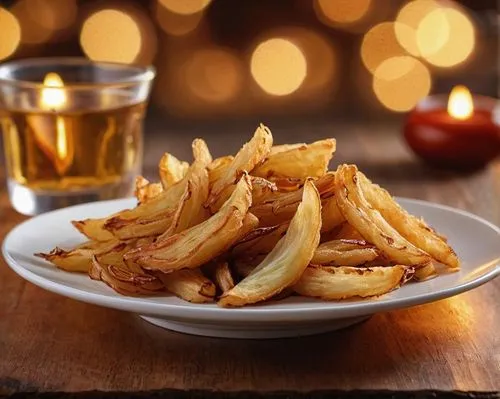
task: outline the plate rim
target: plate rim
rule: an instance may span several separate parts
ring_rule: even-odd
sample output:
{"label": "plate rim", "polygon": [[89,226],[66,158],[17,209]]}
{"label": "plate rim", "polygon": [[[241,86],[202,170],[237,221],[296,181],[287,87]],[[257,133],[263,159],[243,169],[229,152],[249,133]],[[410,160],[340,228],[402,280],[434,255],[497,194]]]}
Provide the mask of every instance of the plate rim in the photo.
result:
{"label": "plate rim", "polygon": [[[384,302],[370,301],[361,301],[345,303],[343,307],[312,307],[306,303],[297,308],[280,308],[256,306],[237,308],[208,307],[204,304],[184,304],[144,302],[140,297],[110,296],[105,294],[90,292],[50,280],[27,269],[19,262],[13,258],[7,249],[9,241],[13,239],[18,229],[31,222],[35,218],[31,218],[16,226],[6,235],[2,245],[2,254],[6,262],[13,271],[27,281],[48,291],[87,303],[130,312],[157,316],[181,320],[188,320],[213,321],[222,320],[228,322],[295,321],[309,321],[330,318],[338,318],[367,315],[394,309],[400,309],[432,302],[460,294],[473,289],[499,276],[500,272],[500,261],[487,272],[472,280],[463,282],[455,286],[442,289],[434,292],[419,294],[411,297],[395,298]],[[500,228],[494,224],[470,212],[450,206],[423,200],[400,197],[395,197],[398,202],[411,203],[426,207],[441,209],[467,217],[487,226],[497,233],[500,239]],[[114,202],[130,202],[131,198],[118,199],[81,204],[52,211],[39,215],[47,217],[56,213],[82,207]]]}

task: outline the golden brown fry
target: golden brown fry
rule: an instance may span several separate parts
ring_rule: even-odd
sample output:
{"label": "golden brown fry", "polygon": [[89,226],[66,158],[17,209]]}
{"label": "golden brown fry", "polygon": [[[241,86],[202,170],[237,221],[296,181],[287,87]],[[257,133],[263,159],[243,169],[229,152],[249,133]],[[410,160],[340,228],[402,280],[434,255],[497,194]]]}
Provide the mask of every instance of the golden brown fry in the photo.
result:
{"label": "golden brown fry", "polygon": [[168,291],[185,300],[194,303],[204,303],[213,301],[216,293],[216,288],[213,282],[204,276],[199,269],[185,269],[166,274],[161,272],[155,273],[167,289]]}
{"label": "golden brown fry", "polygon": [[137,244],[137,242],[126,243],[122,242],[115,245],[94,255],[91,262],[91,266],[89,270],[89,276],[93,279],[103,281],[116,291],[124,295],[144,295],[153,294],[164,289],[163,284],[153,275],[143,271],[139,266],[131,262],[127,264],[124,262],[123,255]]}
{"label": "golden brown fry", "polygon": [[215,182],[220,179],[234,159],[235,158],[230,155],[214,159],[209,165],[208,168],[210,187],[212,187]]}
{"label": "golden brown fry", "polygon": [[340,210],[345,218],[367,241],[372,243],[392,260],[400,264],[417,266],[427,264],[430,260],[429,255],[412,244],[400,235],[382,216],[378,211],[371,207],[365,198],[359,183],[358,172],[356,165],[342,165],[337,169],[335,183],[335,194]]}
{"label": "golden brown fry", "polygon": [[117,292],[123,295],[151,295],[164,290],[164,284],[153,275],[143,272],[132,272],[124,262],[118,263],[108,264],[101,261],[98,256],[93,256],[91,267],[89,271],[89,275],[92,279],[103,281]]}
{"label": "golden brown fry", "polygon": [[422,220],[410,214],[399,205],[388,192],[379,186],[372,183],[361,173],[359,173],[360,184],[367,200],[374,208],[378,210],[387,221],[405,238],[414,245],[427,253],[440,262],[452,268],[459,268],[459,261],[457,256],[453,250],[442,237],[437,234]]}
{"label": "golden brown fry", "polygon": [[345,299],[355,297],[366,297],[382,295],[397,288],[405,282],[407,277],[407,273],[411,273],[411,269],[397,264],[396,266],[363,268],[343,266],[337,267],[310,266],[305,270],[297,284],[294,285],[294,290],[301,295],[321,298],[327,300],[334,300]]}
{"label": "golden brown fry", "polygon": [[91,265],[93,255],[107,252],[113,248],[119,243],[115,240],[105,242],[88,242],[81,244],[70,250],[64,250],[58,247],[54,248],[50,253],[36,253],[35,256],[40,257],[52,263],[59,268],[71,272],[78,272],[87,273]]}
{"label": "golden brown fry", "polygon": [[163,186],[159,183],[151,183],[146,179],[142,176],[137,176],[135,182],[135,190],[134,194],[137,199],[139,204],[147,202],[151,200],[160,194],[163,190]]}
{"label": "golden brown fry", "polygon": [[233,288],[235,284],[228,264],[227,262],[220,262],[215,266],[214,275],[214,279],[221,292],[223,293]]}
{"label": "golden brown fry", "polygon": [[[251,211],[260,219],[260,226],[264,227],[277,225],[289,221],[293,217],[302,198],[303,188],[296,191],[284,193],[276,193],[270,196],[268,200],[263,201],[259,204],[252,206]],[[314,183],[321,197],[325,197],[325,201],[329,201],[333,194],[335,177],[333,173],[328,173],[314,182]],[[333,224],[329,220],[328,224]]]}
{"label": "golden brown fry", "polygon": [[377,258],[378,254],[377,250],[371,245],[361,240],[335,240],[323,243],[318,246],[311,261],[312,264],[320,265],[343,266],[357,266],[362,265]]}
{"label": "golden brown fry", "polygon": [[[274,193],[276,193],[278,190],[275,184],[263,178],[251,176],[250,177],[252,184],[252,204],[258,204],[272,198]],[[235,185],[230,185],[224,189],[217,199],[210,206],[210,210],[212,214],[216,212],[221,208],[224,203],[230,196],[235,189]]]}
{"label": "golden brown fry", "polygon": [[194,162],[186,177],[187,181],[185,191],[179,202],[178,207],[173,217],[170,225],[164,233],[159,238],[159,240],[165,239],[188,228],[196,225],[204,221],[209,217],[208,212],[203,206],[208,197],[209,187],[209,180],[205,162]]}
{"label": "golden brown fry", "polygon": [[235,244],[231,251],[231,255],[234,257],[254,257],[263,254],[268,254],[276,245],[282,237],[286,234],[289,224],[288,222],[279,225],[268,227],[258,228],[252,231]]}
{"label": "golden brown fry", "polygon": [[166,152],[162,157],[158,165],[161,183],[164,188],[166,188],[174,184],[183,179],[187,172],[190,165],[187,162],[181,161],[171,154]]}
{"label": "golden brown fry", "polygon": [[246,277],[255,269],[258,264],[260,264],[265,257],[265,255],[258,255],[254,258],[246,257],[240,257],[236,258],[231,261],[231,266],[236,275],[240,280]]}
{"label": "golden brown fry", "polygon": [[252,175],[268,178],[272,177],[293,178],[322,177],[327,171],[329,162],[336,148],[336,141],[333,139],[325,139],[310,144],[288,149],[270,154],[264,162],[252,171]]}
{"label": "golden brown fry", "polygon": [[286,192],[295,191],[301,188],[304,182],[304,179],[300,178],[287,178],[273,177],[269,177],[268,180],[275,184],[279,192]]}
{"label": "golden brown fry", "polygon": [[237,284],[234,288],[222,295],[218,303],[221,306],[240,306],[261,301],[274,296],[297,281],[309,263],[319,242],[321,223],[321,205],[319,193],[312,181],[308,180],[304,185],[303,198],[291,222],[286,235],[278,243],[275,247],[253,271],[250,275]]}
{"label": "golden brown fry", "polygon": [[334,194],[330,197],[322,200],[322,232],[327,232],[332,230],[336,227],[342,224],[345,220],[338,206]]}
{"label": "golden brown fry", "polygon": [[79,248],[67,251],[57,247],[47,253],[36,253],[35,256],[42,258],[50,262],[59,268],[71,272],[77,272],[86,273],[90,269],[93,253],[92,249],[79,249]]}
{"label": "golden brown fry", "polygon": [[194,213],[186,216],[188,224],[198,222],[204,209],[193,210],[198,207],[199,198],[206,198],[208,187],[208,176],[206,168],[211,161],[211,156],[205,141],[196,138],[193,142],[193,149],[194,161],[183,179],[168,187],[160,194],[152,200],[133,209],[122,213],[105,221],[104,228],[110,231],[115,236],[122,240],[131,239],[161,234],[165,232],[172,223],[180,202],[185,193],[189,180],[197,189],[196,195],[191,198],[188,209]]}
{"label": "golden brown fry", "polygon": [[252,183],[252,204],[255,205],[264,202],[272,197],[278,190],[277,186],[272,182],[260,177],[250,176]]}
{"label": "golden brown fry", "polygon": [[413,276],[415,280],[420,281],[422,281],[430,279],[434,277],[438,274],[436,269],[433,263],[429,262],[428,264],[415,270],[414,276]]}
{"label": "golden brown fry", "polygon": [[308,145],[305,143],[297,143],[293,144],[289,144],[273,145],[270,151],[270,156],[275,154],[292,150],[298,149],[302,147],[306,147]]}
{"label": "golden brown fry", "polygon": [[133,250],[125,255],[125,259],[137,262],[144,269],[163,271],[167,273],[183,268],[194,268],[202,265],[223,252],[239,239],[239,234],[248,233],[241,230],[251,202],[251,184],[249,176],[244,173],[231,197],[217,213],[204,222],[163,240],[158,240],[150,245]]}
{"label": "golden brown fry", "polygon": [[346,221],[345,221],[330,231],[326,232],[322,234],[322,242],[330,241],[336,239],[341,239],[364,240],[364,239],[359,232]]}
{"label": "golden brown fry", "polygon": [[233,184],[238,180],[242,173],[250,171],[267,156],[271,148],[273,139],[270,130],[262,124],[257,129],[252,139],[241,148],[232,161],[225,169],[219,178],[213,183],[207,203],[208,206],[216,201],[219,195],[229,186]]}

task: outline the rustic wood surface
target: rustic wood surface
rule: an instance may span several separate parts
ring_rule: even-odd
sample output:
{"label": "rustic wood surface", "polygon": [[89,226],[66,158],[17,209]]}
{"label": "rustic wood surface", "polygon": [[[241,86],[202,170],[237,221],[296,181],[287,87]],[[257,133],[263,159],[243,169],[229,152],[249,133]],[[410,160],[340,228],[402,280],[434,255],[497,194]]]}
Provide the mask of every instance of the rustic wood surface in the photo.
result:
{"label": "rustic wood surface", "polygon": [[[127,392],[173,388],[182,389],[279,391],[284,390],[389,390],[500,391],[500,278],[468,293],[430,304],[379,314],[361,324],[341,331],[306,338],[256,341],[212,339],[179,334],[154,327],[134,315],[82,303],[47,292],[21,279],[0,260],[0,394],[33,391],[64,391],[109,390]],[[415,160],[400,141],[398,128],[394,126],[362,126],[324,124],[319,126],[274,127],[275,142],[311,141],[324,137],[335,136],[338,140],[338,151],[334,162],[355,162],[372,178],[398,195],[429,200],[468,210],[500,225],[500,162],[495,163],[485,170],[467,176],[429,170]],[[145,174],[153,178],[155,165],[164,149],[189,160],[190,140],[195,136],[205,135],[214,155],[234,152],[251,132],[248,126],[220,130],[206,129],[164,130],[150,125],[146,143]],[[3,185],[0,194],[0,238],[25,218],[11,210]]]}

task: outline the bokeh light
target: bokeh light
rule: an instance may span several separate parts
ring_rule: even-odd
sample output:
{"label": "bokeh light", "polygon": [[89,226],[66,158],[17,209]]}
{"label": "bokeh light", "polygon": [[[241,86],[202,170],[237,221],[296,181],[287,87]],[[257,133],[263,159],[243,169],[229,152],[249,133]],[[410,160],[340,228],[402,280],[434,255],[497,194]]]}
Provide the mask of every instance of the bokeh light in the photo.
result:
{"label": "bokeh light", "polygon": [[204,9],[210,4],[211,0],[158,0],[161,5],[171,11],[178,14],[186,15],[198,13]]}
{"label": "bokeh light", "polygon": [[88,57],[93,60],[114,62],[129,63],[134,62],[141,52],[142,42],[142,37],[139,25],[133,17],[122,10],[112,9],[104,9],[96,12],[89,16],[84,22],[80,36],[80,42],[83,50]]}
{"label": "bokeh light", "polygon": [[0,32],[1,36],[0,45],[0,60],[4,59],[10,56],[15,52],[18,47],[20,43],[21,37],[21,29],[19,23],[14,15],[5,9],[0,7]]}
{"label": "bokeh light", "polygon": [[368,70],[373,73],[378,67],[382,63],[391,57],[395,57],[405,55],[406,53],[402,46],[399,43],[396,37],[395,30],[395,23],[389,22],[383,22],[373,27],[364,35],[361,47],[361,56],[363,63]]}
{"label": "bokeh light", "polygon": [[32,20],[35,21],[45,28],[52,30],[61,30],[70,27],[75,22],[77,15],[77,5],[75,0],[29,0],[27,10]]}
{"label": "bokeh light", "polygon": [[410,110],[416,105],[418,101],[429,94],[432,82],[430,73],[427,67],[420,61],[410,56],[396,56],[388,59],[381,63],[379,67],[375,70],[373,78],[373,90],[378,100],[387,108],[394,111],[403,112]]}
{"label": "bokeh light", "polygon": [[396,38],[403,48],[409,53],[415,56],[420,56],[420,52],[417,43],[417,29],[422,20],[430,13],[440,7],[440,4],[435,0],[414,0],[407,3],[399,12],[396,18],[395,30]]}
{"label": "bokeh light", "polygon": [[220,103],[228,101],[235,98],[242,88],[244,71],[242,63],[238,57],[228,50],[220,48],[207,48],[195,52],[187,61],[184,68],[186,86],[188,87],[195,96],[208,102]]}
{"label": "bokeh light", "polygon": [[40,21],[41,18],[35,16],[31,8],[31,2],[28,0],[18,0],[11,9],[11,11],[17,18],[21,27],[21,41],[23,44],[34,45],[38,45],[47,42],[52,36],[54,32],[54,29],[43,25]]}
{"label": "bokeh light", "polygon": [[445,7],[434,10],[429,13],[420,23],[417,30],[417,45],[422,57],[435,66],[444,67],[450,67],[461,63],[467,59],[473,52],[475,45],[475,30],[470,18],[458,9]]}
{"label": "bokeh light", "polygon": [[162,30],[169,35],[178,36],[186,35],[196,29],[200,22],[203,16],[203,12],[202,11],[190,14],[181,14],[175,13],[164,7],[160,3],[156,3],[154,10],[155,19]]}
{"label": "bokeh light", "polygon": [[322,21],[328,25],[347,24],[352,24],[362,19],[367,14],[370,9],[372,1],[368,0],[315,0],[314,5],[315,12]]}
{"label": "bokeh light", "polygon": [[280,96],[287,95],[297,90],[303,82],[307,74],[307,64],[305,56],[299,47],[289,40],[282,38],[273,38],[259,44],[255,49],[251,57],[251,74],[259,86],[267,93]]}

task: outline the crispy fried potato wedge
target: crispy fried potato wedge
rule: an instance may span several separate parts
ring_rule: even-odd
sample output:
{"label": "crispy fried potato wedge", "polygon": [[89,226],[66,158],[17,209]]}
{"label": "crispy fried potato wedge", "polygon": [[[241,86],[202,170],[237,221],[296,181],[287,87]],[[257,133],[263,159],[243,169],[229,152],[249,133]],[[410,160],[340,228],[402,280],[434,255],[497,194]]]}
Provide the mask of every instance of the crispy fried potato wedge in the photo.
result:
{"label": "crispy fried potato wedge", "polygon": [[275,154],[292,150],[298,149],[302,147],[306,147],[308,145],[305,143],[296,143],[292,144],[289,144],[273,145],[270,151],[270,156]]}
{"label": "crispy fried potato wedge", "polygon": [[[296,191],[284,193],[276,193],[270,196],[268,200],[262,201],[251,208],[251,211],[260,219],[260,226],[265,227],[277,225],[290,221],[294,215],[301,200],[303,192],[303,188]],[[314,181],[314,183],[321,197],[325,197],[325,201],[329,201],[333,195],[335,176],[333,173],[329,173]],[[327,214],[334,217],[333,212]],[[329,225],[334,223],[328,220]]]}
{"label": "crispy fried potato wedge", "polygon": [[159,240],[165,239],[188,228],[196,225],[208,219],[209,215],[208,211],[203,206],[208,197],[209,187],[209,180],[207,171],[204,163],[196,163],[189,172],[187,176],[187,182],[184,194],[181,198],[177,209],[173,217],[170,225],[164,233],[159,238]]}
{"label": "crispy fried potato wedge", "polygon": [[279,192],[289,192],[298,190],[303,186],[304,180],[305,179],[299,178],[287,178],[273,177],[269,177],[268,180],[275,184]]}
{"label": "crispy fried potato wedge", "polygon": [[327,232],[332,230],[343,223],[345,219],[341,213],[334,195],[330,197],[322,200],[322,232]]}
{"label": "crispy fried potato wedge", "polygon": [[185,300],[194,303],[204,303],[213,301],[216,293],[216,287],[213,282],[203,275],[200,269],[185,269],[166,274],[161,272],[154,273],[164,285],[168,291]]}
{"label": "crispy fried potato wedge", "polygon": [[208,206],[216,201],[223,190],[235,183],[244,172],[249,172],[267,156],[272,146],[273,139],[270,130],[265,126],[262,123],[256,130],[252,139],[241,148],[232,161],[224,170],[220,177],[213,183],[207,203]]}
{"label": "crispy fried potato wedge", "polygon": [[275,247],[253,271],[233,288],[222,295],[218,303],[221,306],[241,306],[261,301],[274,296],[297,281],[311,260],[319,242],[321,223],[321,203],[318,191],[309,179],[304,185],[303,198],[290,224],[286,235],[278,243]]}
{"label": "crispy fried potato wedge", "polygon": [[368,242],[372,243],[392,260],[397,263],[414,266],[425,265],[431,260],[427,253],[416,247],[397,232],[382,216],[379,211],[373,208],[365,198],[359,182],[358,168],[354,165],[340,165],[335,175],[335,194],[339,208],[345,218]]}
{"label": "crispy fried potato wedge", "polygon": [[87,242],[82,245],[80,245],[71,250],[64,250],[58,247],[54,248],[50,253],[36,253],[35,256],[42,258],[52,263],[57,267],[66,271],[87,273],[92,264],[92,256],[95,254],[105,253],[115,247],[119,243],[115,240],[104,242]]}
{"label": "crispy fried potato wedge", "polygon": [[163,191],[163,187],[161,183],[151,183],[146,179],[142,176],[137,176],[135,182],[135,190],[134,194],[137,199],[139,204],[147,202],[151,200],[157,196]]}
{"label": "crispy fried potato wedge", "polygon": [[236,277],[241,281],[241,280],[249,275],[256,267],[258,265],[262,262],[266,255],[258,255],[255,257],[239,257],[231,260],[231,267],[234,272]]}
{"label": "crispy fried potato wedge", "polygon": [[231,254],[234,257],[254,257],[263,254],[268,254],[284,236],[286,234],[289,224],[288,222],[279,225],[268,227],[258,228],[252,231],[232,247]]}
{"label": "crispy fried potato wedge", "polygon": [[215,182],[220,179],[234,159],[235,158],[230,155],[214,159],[209,165],[208,168],[210,187],[212,187]]}
{"label": "crispy fried potato wedge", "polygon": [[174,184],[183,179],[187,172],[189,167],[189,163],[181,161],[171,154],[165,152],[161,159],[158,166],[161,183],[164,188],[166,188]]}
{"label": "crispy fried potato wedge", "polygon": [[127,295],[150,295],[164,290],[163,283],[154,276],[144,271],[137,265],[133,263],[126,264],[123,258],[124,254],[133,247],[137,243],[122,243],[117,244],[107,250],[93,256],[89,273],[90,278],[104,282],[120,294]]}
{"label": "crispy fried potato wedge", "polygon": [[365,240],[360,233],[346,221],[344,221],[339,225],[333,228],[332,230],[323,232],[321,238],[321,242],[331,241],[336,239],[359,240]]}
{"label": "crispy fried potato wedge", "polygon": [[415,246],[425,251],[435,259],[451,268],[460,268],[459,260],[454,251],[440,235],[436,234],[434,230],[427,225],[424,220],[418,218],[410,214],[400,206],[386,190],[377,185],[372,183],[364,174],[358,173],[360,184],[367,201],[376,209],[380,212],[385,219],[405,238]]}
{"label": "crispy fried potato wedge", "polygon": [[418,281],[423,281],[428,280],[434,277],[438,274],[436,269],[433,263],[429,261],[429,264],[415,270],[415,272],[413,278]]}
{"label": "crispy fried potato wedge", "polygon": [[244,234],[249,232],[241,232],[251,201],[251,181],[246,173],[241,178],[235,190],[229,199],[218,212],[206,221],[163,240],[158,240],[150,245],[133,250],[125,255],[125,259],[137,262],[141,267],[151,270],[157,270],[168,273],[183,268],[194,268],[202,265],[223,252],[227,249]]}
{"label": "crispy fried potato wedge", "polygon": [[362,265],[375,259],[378,257],[378,251],[371,245],[362,240],[335,240],[323,243],[318,246],[311,261],[312,264],[319,265],[344,266],[357,266]]}
{"label": "crispy fried potato wedge", "polygon": [[152,275],[144,272],[138,273],[130,270],[124,262],[109,264],[100,261],[98,256],[93,256],[91,267],[89,271],[89,275],[92,279],[102,281],[119,293],[123,295],[152,295],[164,290],[164,285],[159,279]]}
{"label": "crispy fried potato wedge", "polygon": [[205,212],[201,209],[195,211],[192,207],[198,207],[197,202],[200,198],[206,198],[208,187],[208,176],[206,168],[212,159],[206,143],[200,139],[193,140],[193,148],[194,162],[189,168],[183,179],[168,187],[154,199],[131,210],[122,212],[117,216],[107,219],[104,223],[104,228],[108,230],[115,236],[122,240],[132,239],[142,237],[161,234],[165,232],[172,223],[180,202],[185,193],[188,181],[192,182],[193,186],[197,187],[197,192],[190,200],[190,204],[187,208],[194,211],[193,215],[189,216],[190,224],[199,221],[201,212]]}
{"label": "crispy fried potato wedge", "polygon": [[259,165],[252,171],[252,175],[268,178],[272,177],[293,178],[322,177],[327,171],[329,162],[336,148],[336,143],[335,139],[324,139],[310,144],[272,153],[266,159],[263,163]]}
{"label": "crispy fried potato wedge", "polygon": [[[252,204],[258,204],[272,198],[273,194],[279,191],[275,184],[263,178],[258,177],[250,176],[252,183]],[[210,210],[212,214],[218,211],[227,200],[235,189],[235,185],[232,185],[225,188],[219,196],[215,202],[210,205]]]}
{"label": "crispy fried potato wedge", "polygon": [[79,248],[67,251],[57,247],[48,253],[36,253],[35,256],[42,258],[52,263],[58,268],[71,272],[87,273],[91,265],[93,253],[93,250],[89,249],[79,249]]}
{"label": "crispy fried potato wedge", "polygon": [[228,291],[234,287],[235,285],[228,262],[220,262],[216,264],[214,271],[214,280],[216,284],[219,288],[221,293]]}
{"label": "crispy fried potato wedge", "polygon": [[378,296],[389,292],[397,288],[404,283],[407,277],[408,268],[400,265],[385,267],[360,268],[344,266],[336,267],[331,267],[315,266],[311,265],[305,270],[300,279],[293,287],[296,292],[301,295],[320,298],[327,300],[337,300],[355,297],[363,297]]}

